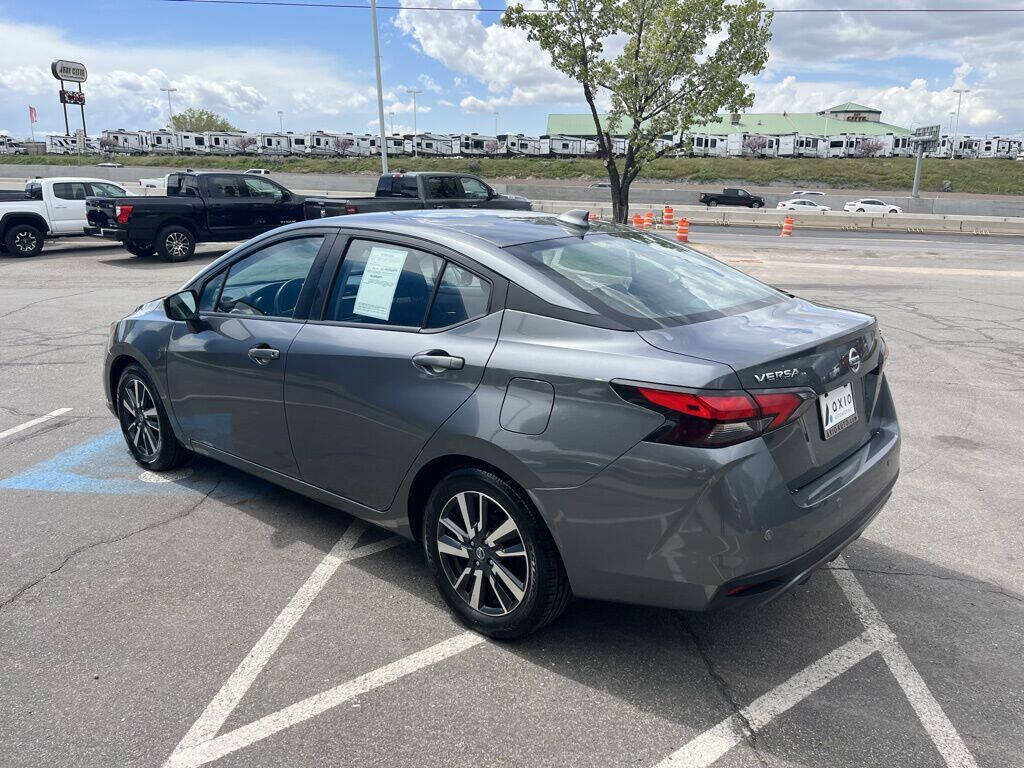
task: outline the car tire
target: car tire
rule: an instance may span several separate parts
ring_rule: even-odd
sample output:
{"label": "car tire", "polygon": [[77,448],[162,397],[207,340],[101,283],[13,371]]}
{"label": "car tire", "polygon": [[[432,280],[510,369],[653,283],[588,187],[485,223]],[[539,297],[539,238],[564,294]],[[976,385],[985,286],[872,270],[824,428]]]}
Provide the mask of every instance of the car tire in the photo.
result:
{"label": "car tire", "polygon": [[855,212],[862,213],[866,212],[864,208],[857,208]]}
{"label": "car tire", "polygon": [[715,200],[711,200],[707,202],[707,206],[710,207],[717,207],[719,201]]}
{"label": "car tire", "polygon": [[139,244],[132,241],[125,242],[125,248],[133,255],[140,257],[145,257],[152,256],[155,252],[155,248],[153,244]]}
{"label": "car tire", "polygon": [[178,262],[187,260],[194,254],[196,242],[193,234],[187,227],[180,225],[170,225],[165,227],[158,233],[155,244],[158,255],[167,262]]}
{"label": "car tire", "polygon": [[890,209],[889,212],[891,214],[897,214],[901,212],[896,209]]}
{"label": "car tire", "polygon": [[761,208],[762,204],[758,202],[755,202],[751,204],[751,208],[754,209]]}
{"label": "car tire", "polygon": [[[421,532],[425,556],[438,588],[449,607],[467,627],[495,639],[513,640],[534,632],[553,621],[563,612],[571,597],[569,582],[557,548],[543,521],[523,492],[498,475],[478,468],[465,468],[451,473],[437,484],[427,502]],[[480,525],[481,504],[486,512],[482,531]],[[496,540],[488,537],[500,533]]]}
{"label": "car tire", "polygon": [[11,255],[19,257],[32,257],[38,255],[43,250],[44,235],[37,227],[27,224],[15,224],[8,228],[4,237],[4,244],[7,250]]}
{"label": "car tire", "polygon": [[180,443],[174,433],[157,390],[141,365],[133,363],[124,370],[117,384],[115,404],[118,418],[126,444],[136,462],[147,470],[164,471],[180,466],[189,460],[192,453]]}

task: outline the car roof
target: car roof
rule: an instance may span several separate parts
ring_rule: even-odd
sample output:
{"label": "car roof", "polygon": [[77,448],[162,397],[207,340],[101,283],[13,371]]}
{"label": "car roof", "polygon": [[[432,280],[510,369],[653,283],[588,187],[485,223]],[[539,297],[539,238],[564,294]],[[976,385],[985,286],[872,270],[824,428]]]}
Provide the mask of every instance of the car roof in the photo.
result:
{"label": "car roof", "polygon": [[92,177],[45,177],[43,178],[36,178],[30,179],[28,183],[34,182],[41,183],[45,182],[56,183],[81,182],[105,182],[114,184],[123,187],[125,183],[114,180]]}

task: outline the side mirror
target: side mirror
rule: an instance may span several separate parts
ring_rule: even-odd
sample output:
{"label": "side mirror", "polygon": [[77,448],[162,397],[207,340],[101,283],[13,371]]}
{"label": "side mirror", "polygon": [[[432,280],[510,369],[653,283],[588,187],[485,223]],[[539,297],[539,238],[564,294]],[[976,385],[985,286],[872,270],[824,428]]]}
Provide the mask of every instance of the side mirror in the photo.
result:
{"label": "side mirror", "polygon": [[163,300],[165,312],[171,320],[191,322],[199,320],[199,316],[197,306],[197,297],[194,291],[190,290],[185,290],[167,297]]}

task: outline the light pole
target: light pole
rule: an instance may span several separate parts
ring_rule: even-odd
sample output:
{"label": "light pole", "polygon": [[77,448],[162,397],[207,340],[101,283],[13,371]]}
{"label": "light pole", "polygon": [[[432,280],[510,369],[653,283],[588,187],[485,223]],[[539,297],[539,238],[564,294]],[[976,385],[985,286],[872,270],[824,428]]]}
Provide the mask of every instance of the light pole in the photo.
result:
{"label": "light pole", "polygon": [[167,93],[168,107],[168,113],[169,117],[168,128],[173,128],[173,111],[171,101],[171,93],[177,91],[178,89],[171,87],[160,88],[160,90]]}
{"label": "light pole", "polygon": [[495,129],[495,138],[497,138],[498,131],[499,129],[498,127],[499,113],[498,111],[494,111]]}
{"label": "light pole", "polygon": [[956,113],[953,141],[951,147],[951,159],[955,159],[956,155],[956,144],[958,133],[959,119],[962,100],[963,95],[970,92],[970,89],[956,89],[952,92],[958,94],[958,101]]}
{"label": "light pole", "polygon": [[279,118],[279,132],[283,133],[283,111],[278,109],[277,114]]}
{"label": "light pole", "polygon": [[949,123],[948,130],[950,134],[952,134],[953,124],[953,120],[956,113],[955,111],[951,110],[948,114],[949,119]]}
{"label": "light pole", "polygon": [[370,0],[373,32],[373,39],[377,94],[380,143],[382,174],[388,174],[388,164],[387,147],[385,134],[386,130],[384,119],[381,69],[378,26],[377,7],[376,0]]}
{"label": "light pole", "polygon": [[416,140],[417,128],[417,95],[422,92],[422,90],[414,89],[405,89],[407,93],[411,94],[413,99],[413,103],[414,123],[413,140],[414,156],[418,156],[418,149]]}
{"label": "light pole", "polygon": [[395,114],[393,111],[389,111],[390,127],[390,131],[393,135],[395,132],[394,128]]}

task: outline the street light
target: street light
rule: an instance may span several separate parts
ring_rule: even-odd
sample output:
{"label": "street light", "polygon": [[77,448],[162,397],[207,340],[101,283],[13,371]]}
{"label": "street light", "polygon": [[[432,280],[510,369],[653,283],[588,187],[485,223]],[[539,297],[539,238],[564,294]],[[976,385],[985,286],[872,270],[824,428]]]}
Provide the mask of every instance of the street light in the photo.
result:
{"label": "street light", "polygon": [[283,133],[283,111],[278,109],[277,114],[279,118],[279,131]]}
{"label": "street light", "polygon": [[494,111],[495,127],[495,137],[497,137],[498,131],[498,125],[499,113],[498,111]]}
{"label": "street light", "polygon": [[393,135],[395,133],[394,124],[395,119],[395,115],[394,111],[389,111],[390,127],[390,131]]}
{"label": "street light", "polygon": [[951,147],[951,159],[955,159],[956,155],[956,143],[958,135],[959,118],[963,94],[970,93],[970,89],[954,89],[954,93],[958,94],[958,103],[957,105],[953,141]]}
{"label": "street light", "polygon": [[178,89],[171,87],[160,88],[160,90],[167,93],[169,120],[168,127],[173,129],[173,111],[171,101],[171,93],[177,91]]}
{"label": "street light", "polygon": [[413,99],[414,124],[413,127],[413,140],[414,156],[418,156],[418,150],[417,143],[415,138],[417,133],[417,94],[422,93],[422,90],[414,89],[405,89],[407,93],[411,94]]}
{"label": "street light", "polygon": [[388,174],[388,160],[386,139],[385,135],[386,131],[384,116],[381,69],[377,9],[376,0],[370,0],[373,34],[374,56],[375,64],[380,142],[382,174]]}

